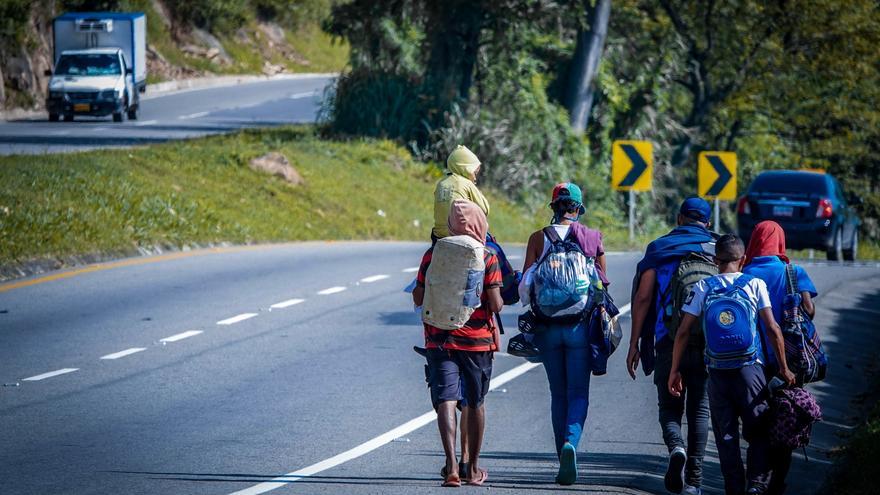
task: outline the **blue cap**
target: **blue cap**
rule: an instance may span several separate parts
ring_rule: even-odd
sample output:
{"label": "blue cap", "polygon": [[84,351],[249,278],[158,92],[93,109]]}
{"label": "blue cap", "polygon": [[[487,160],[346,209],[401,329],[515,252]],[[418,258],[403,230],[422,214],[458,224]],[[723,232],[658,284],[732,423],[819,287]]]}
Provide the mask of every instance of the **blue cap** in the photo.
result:
{"label": "blue cap", "polygon": [[699,197],[688,197],[682,204],[680,208],[680,214],[694,220],[704,223],[708,223],[711,215],[711,207],[707,201]]}

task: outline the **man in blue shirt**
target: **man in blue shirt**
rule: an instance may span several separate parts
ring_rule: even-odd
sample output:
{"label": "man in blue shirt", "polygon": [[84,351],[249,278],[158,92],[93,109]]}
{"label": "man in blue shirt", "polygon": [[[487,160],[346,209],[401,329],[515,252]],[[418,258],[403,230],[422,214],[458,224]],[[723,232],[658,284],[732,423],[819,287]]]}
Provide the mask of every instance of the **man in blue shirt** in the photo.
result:
{"label": "man in blue shirt", "polygon": [[[681,366],[686,392],[676,397],[668,392],[667,382],[672,362],[672,339],[664,321],[665,309],[670,303],[669,287],[681,261],[693,253],[711,257],[714,253],[714,242],[718,235],[708,230],[711,208],[705,200],[693,196],[684,201],[680,208],[676,228],[649,244],[645,256],[639,264],[633,286],[632,309],[632,331],[626,369],[634,380],[640,361],[647,376],[653,371],[658,397],[658,416],[665,443],[670,453],[669,461],[664,480],[666,489],[673,493],[700,494],[702,481],[702,462],[708,437],[709,411],[707,392],[707,373],[703,358],[702,345],[693,345],[688,348]],[[688,422],[687,443],[682,434],[682,418],[686,413]],[[681,308],[670,308],[676,312]]]}

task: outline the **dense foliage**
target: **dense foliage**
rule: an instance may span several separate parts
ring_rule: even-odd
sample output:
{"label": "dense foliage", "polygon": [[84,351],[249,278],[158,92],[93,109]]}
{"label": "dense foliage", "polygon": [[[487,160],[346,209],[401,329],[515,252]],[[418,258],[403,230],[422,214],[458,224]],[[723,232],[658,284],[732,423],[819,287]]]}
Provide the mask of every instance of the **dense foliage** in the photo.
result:
{"label": "dense foliage", "polygon": [[[584,135],[570,131],[563,103],[578,32],[583,30],[595,0],[559,0],[449,1],[440,6],[427,0],[398,0],[386,2],[355,0],[335,6],[327,30],[351,43],[351,70],[341,78],[336,98],[328,110],[330,131],[391,137],[411,145],[421,155],[440,160],[455,143],[467,142],[486,163],[486,177],[492,185],[518,198],[539,198],[555,180],[574,179],[586,182],[595,202],[623,207],[623,198],[611,193],[606,185],[611,141],[622,138],[647,139],[655,143],[655,192],[639,198],[645,212],[670,211],[673,204],[696,190],[696,154],[703,150],[733,150],[739,154],[741,192],[757,171],[769,168],[824,168],[841,179],[847,189],[865,198],[866,235],[880,237],[875,218],[880,218],[880,162],[877,143],[880,16],[877,3],[869,0],[741,0],[696,2],[688,0],[614,0],[603,57],[594,85],[595,97]],[[644,213],[643,226],[672,216]]]}

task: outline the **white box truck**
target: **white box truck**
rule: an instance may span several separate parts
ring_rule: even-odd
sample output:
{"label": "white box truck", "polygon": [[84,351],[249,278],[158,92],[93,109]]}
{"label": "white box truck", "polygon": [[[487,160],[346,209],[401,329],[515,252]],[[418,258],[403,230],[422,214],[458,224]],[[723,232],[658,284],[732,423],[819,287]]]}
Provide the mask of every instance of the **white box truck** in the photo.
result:
{"label": "white box truck", "polygon": [[46,106],[50,121],[58,121],[62,116],[65,121],[72,121],[75,115],[106,116],[111,114],[114,121],[121,122],[125,116],[132,120],[137,120],[140,102],[140,94],[146,91],[146,16],[142,13],[102,13],[67,13],[56,18],[53,23],[55,69],[46,73],[50,77]]}

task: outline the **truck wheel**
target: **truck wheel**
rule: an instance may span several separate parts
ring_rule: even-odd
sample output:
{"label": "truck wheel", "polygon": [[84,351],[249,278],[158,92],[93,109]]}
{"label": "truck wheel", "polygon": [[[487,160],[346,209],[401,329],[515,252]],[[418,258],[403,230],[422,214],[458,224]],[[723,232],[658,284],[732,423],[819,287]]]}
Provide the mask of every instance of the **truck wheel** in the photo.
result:
{"label": "truck wheel", "polygon": [[830,261],[837,261],[842,259],[842,228],[839,228],[834,235],[833,244],[827,249],[827,259]]}
{"label": "truck wheel", "polygon": [[138,108],[139,107],[135,106],[130,108],[127,112],[127,118],[130,120],[137,120],[138,118]]}
{"label": "truck wheel", "polygon": [[65,114],[63,118],[64,121],[67,122],[72,122],[74,119],[74,115],[72,114]]}
{"label": "truck wheel", "polygon": [[49,121],[52,122],[58,122],[60,117],[59,114],[55,113],[49,113],[48,118]]}
{"label": "truck wheel", "polygon": [[857,257],[858,247],[859,238],[857,229],[855,230],[853,236],[851,247],[847,249],[843,249],[843,259],[846,261],[856,261]]}
{"label": "truck wheel", "polygon": [[123,120],[123,113],[121,112],[114,112],[112,115],[113,121],[116,122],[122,122]]}

